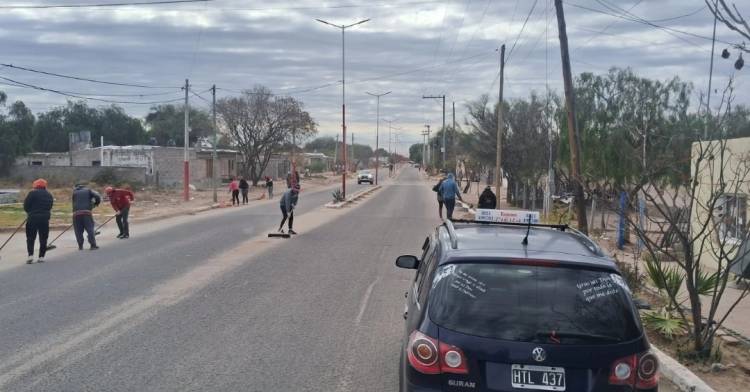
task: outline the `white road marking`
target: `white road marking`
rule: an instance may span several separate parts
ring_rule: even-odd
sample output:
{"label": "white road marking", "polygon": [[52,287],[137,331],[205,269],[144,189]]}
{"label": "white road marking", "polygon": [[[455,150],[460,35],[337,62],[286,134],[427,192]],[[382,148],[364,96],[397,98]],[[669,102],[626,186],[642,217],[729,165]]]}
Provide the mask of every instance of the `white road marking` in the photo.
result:
{"label": "white road marking", "polygon": [[355,325],[360,325],[365,311],[374,287],[377,282],[379,281],[380,277],[378,277],[369,285],[361,302],[359,312],[355,320]]}

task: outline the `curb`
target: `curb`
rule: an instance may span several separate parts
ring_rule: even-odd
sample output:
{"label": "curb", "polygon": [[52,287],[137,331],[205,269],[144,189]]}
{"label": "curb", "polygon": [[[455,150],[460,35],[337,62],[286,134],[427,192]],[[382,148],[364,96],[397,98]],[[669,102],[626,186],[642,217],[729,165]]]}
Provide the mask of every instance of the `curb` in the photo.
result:
{"label": "curb", "polygon": [[370,194],[382,187],[382,185],[375,185],[375,186],[358,192],[353,195],[346,200],[342,202],[338,203],[331,202],[326,204],[325,207],[328,208],[339,209],[351,203],[360,199],[365,196]]}
{"label": "curb", "polygon": [[716,392],[712,388],[691,371],[679,363],[674,359],[660,350],[656,347],[652,345],[651,350],[658,358],[660,366],[661,375],[669,380],[680,390],[686,392]]}

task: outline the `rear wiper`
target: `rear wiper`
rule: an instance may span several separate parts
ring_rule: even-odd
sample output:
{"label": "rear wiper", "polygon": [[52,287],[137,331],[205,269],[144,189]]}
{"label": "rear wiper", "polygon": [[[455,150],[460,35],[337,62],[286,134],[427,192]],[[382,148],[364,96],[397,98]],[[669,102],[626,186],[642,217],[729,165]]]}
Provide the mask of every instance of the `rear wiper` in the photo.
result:
{"label": "rear wiper", "polygon": [[539,338],[545,338],[556,343],[559,343],[559,339],[564,338],[572,338],[586,340],[593,340],[611,342],[619,342],[622,340],[620,338],[611,336],[594,334],[573,332],[568,332],[552,331],[550,332],[547,331],[543,332],[537,332],[536,337]]}

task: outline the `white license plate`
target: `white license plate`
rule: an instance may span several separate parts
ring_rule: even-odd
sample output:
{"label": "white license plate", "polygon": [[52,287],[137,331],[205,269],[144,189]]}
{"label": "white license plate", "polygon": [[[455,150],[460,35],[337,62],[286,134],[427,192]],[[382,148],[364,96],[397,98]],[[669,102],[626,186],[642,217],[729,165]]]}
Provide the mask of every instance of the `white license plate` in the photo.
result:
{"label": "white license plate", "polygon": [[566,391],[565,372],[564,368],[556,367],[550,367],[531,365],[523,365],[513,364],[511,368],[511,384],[513,388],[532,390]]}

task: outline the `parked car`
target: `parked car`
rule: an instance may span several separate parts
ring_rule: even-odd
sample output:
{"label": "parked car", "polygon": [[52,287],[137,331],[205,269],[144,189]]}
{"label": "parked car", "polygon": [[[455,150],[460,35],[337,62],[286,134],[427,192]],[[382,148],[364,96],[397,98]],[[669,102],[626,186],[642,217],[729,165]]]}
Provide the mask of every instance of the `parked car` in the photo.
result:
{"label": "parked car", "polygon": [[363,170],[358,172],[357,178],[357,182],[358,184],[362,184],[364,182],[368,182],[366,183],[373,184],[374,182],[374,177],[372,173],[367,170]]}
{"label": "parked car", "polygon": [[629,289],[613,261],[588,237],[563,225],[559,226],[447,221],[424,240],[422,256],[401,256],[395,261],[398,267],[418,270],[407,291],[404,313],[406,327],[401,349],[399,375],[400,391],[499,391],[643,392],[658,390],[659,375],[657,358],[652,353],[637,311],[643,304],[636,306]]}

